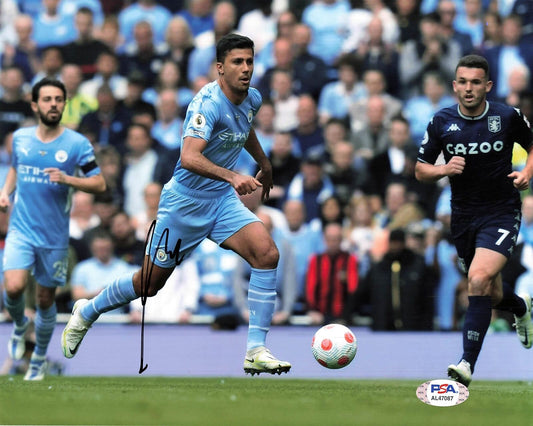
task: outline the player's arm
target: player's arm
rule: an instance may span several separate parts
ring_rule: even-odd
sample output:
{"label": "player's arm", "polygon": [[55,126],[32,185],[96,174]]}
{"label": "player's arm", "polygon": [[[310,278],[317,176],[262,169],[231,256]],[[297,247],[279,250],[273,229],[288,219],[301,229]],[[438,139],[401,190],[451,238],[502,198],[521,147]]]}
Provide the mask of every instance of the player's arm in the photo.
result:
{"label": "player's arm", "polygon": [[254,129],[251,127],[249,135],[244,147],[257,163],[260,169],[256,177],[263,185],[262,200],[268,199],[270,191],[273,186],[272,167],[270,162],[259,142]]}
{"label": "player's arm", "polygon": [[465,165],[465,157],[453,156],[448,163],[440,165],[436,165],[418,161],[415,166],[415,175],[417,180],[427,183],[432,183],[437,181],[444,177],[458,175],[463,172]]}
{"label": "player's arm", "polygon": [[8,171],[4,185],[0,193],[0,210],[5,212],[10,205],[10,201],[9,197],[13,192],[15,190],[16,186],[17,173],[15,167],[10,167]]}
{"label": "player's arm", "polygon": [[520,190],[527,190],[529,187],[529,183],[533,176],[533,153],[532,155],[533,148],[533,144],[528,150],[528,155],[527,159],[526,164],[522,170],[518,171],[514,171],[507,176],[513,179],[513,183],[514,187]]}
{"label": "player's arm", "polygon": [[61,170],[57,168],[47,168],[43,171],[48,174],[50,182],[54,182],[67,185],[79,190],[90,193],[100,193],[106,191],[106,182],[101,174],[94,175],[87,177],[80,177],[67,175]]}
{"label": "player's arm", "polygon": [[194,173],[211,179],[229,182],[239,195],[250,194],[262,185],[260,181],[251,176],[241,175],[233,171],[217,165],[204,156],[203,152],[207,145],[207,143],[204,139],[186,136],[183,141],[181,153],[181,163],[182,167]]}

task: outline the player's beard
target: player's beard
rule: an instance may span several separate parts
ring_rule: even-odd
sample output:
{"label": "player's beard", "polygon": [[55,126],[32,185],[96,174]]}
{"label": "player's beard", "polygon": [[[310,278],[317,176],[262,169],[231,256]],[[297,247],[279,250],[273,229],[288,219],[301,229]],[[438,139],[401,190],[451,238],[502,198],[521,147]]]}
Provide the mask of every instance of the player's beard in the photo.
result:
{"label": "player's beard", "polygon": [[[55,119],[50,118],[40,110],[38,110],[39,118],[42,123],[49,127],[57,127],[59,124],[62,118],[62,114],[63,113],[58,110],[54,110],[57,111],[57,118],[53,118]],[[48,114],[51,112],[49,110]]]}

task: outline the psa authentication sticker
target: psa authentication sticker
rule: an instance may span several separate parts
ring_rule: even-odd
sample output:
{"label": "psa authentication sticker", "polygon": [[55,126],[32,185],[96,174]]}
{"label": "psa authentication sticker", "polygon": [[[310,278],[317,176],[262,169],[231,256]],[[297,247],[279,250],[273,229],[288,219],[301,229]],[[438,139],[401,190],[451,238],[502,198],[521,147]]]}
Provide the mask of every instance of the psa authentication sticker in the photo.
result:
{"label": "psa authentication sticker", "polygon": [[419,400],[429,405],[443,407],[447,407],[461,404],[467,400],[469,396],[469,391],[467,387],[460,383],[449,379],[444,379],[440,380],[434,380],[426,382],[417,387],[416,394]]}
{"label": "psa authentication sticker", "polygon": [[192,119],[192,123],[193,127],[197,129],[201,129],[205,126],[206,122],[205,117],[200,113],[198,113],[194,115]]}

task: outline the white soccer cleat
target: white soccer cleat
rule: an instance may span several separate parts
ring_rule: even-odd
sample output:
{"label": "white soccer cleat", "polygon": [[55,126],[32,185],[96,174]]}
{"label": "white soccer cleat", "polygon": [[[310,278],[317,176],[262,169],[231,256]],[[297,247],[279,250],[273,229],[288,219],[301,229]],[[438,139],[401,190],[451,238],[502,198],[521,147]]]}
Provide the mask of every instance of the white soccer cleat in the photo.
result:
{"label": "white soccer cleat", "polygon": [[45,356],[41,356],[34,354],[32,354],[28,369],[24,377],[24,381],[40,381],[44,379],[47,369],[47,364]]}
{"label": "white soccer cleat", "polygon": [[250,373],[252,376],[256,374],[265,373],[276,374],[280,375],[282,372],[287,373],[290,369],[292,365],[288,362],[279,360],[273,356],[271,352],[264,345],[247,351],[244,363],[244,370],[246,374]]}
{"label": "white soccer cleat", "polygon": [[526,305],[526,313],[519,317],[515,315],[515,321],[514,325],[516,328],[516,332],[521,343],[525,348],[531,348],[533,344],[533,325],[531,315],[531,308],[532,304],[531,297],[526,294],[519,295],[524,301]]}
{"label": "white soccer cleat", "polygon": [[85,335],[93,323],[85,320],[81,315],[80,310],[82,306],[90,302],[86,299],[79,299],[73,306],[72,314],[62,334],[61,344],[63,353],[66,358],[70,358],[74,357]]}
{"label": "white soccer cleat", "polygon": [[15,325],[9,340],[8,341],[8,356],[14,360],[20,360],[23,356],[25,352],[25,336],[32,321],[28,317],[26,322],[23,326],[19,327]]}
{"label": "white soccer cleat", "polygon": [[447,370],[449,378],[462,384],[468,387],[472,379],[471,367],[469,362],[462,359],[459,364],[455,365],[449,365]]}

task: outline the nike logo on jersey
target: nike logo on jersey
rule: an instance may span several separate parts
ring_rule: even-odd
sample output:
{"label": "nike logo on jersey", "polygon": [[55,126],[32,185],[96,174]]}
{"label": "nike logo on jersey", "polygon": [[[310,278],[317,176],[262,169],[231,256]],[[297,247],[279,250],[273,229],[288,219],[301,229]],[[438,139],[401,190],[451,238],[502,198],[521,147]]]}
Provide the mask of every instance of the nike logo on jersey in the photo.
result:
{"label": "nike logo on jersey", "polygon": [[447,130],[449,132],[455,131],[459,131],[461,130],[457,124],[456,123],[452,123],[454,124],[451,124]]}

